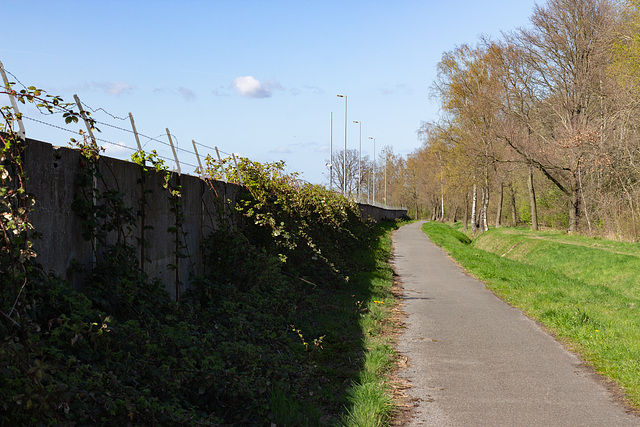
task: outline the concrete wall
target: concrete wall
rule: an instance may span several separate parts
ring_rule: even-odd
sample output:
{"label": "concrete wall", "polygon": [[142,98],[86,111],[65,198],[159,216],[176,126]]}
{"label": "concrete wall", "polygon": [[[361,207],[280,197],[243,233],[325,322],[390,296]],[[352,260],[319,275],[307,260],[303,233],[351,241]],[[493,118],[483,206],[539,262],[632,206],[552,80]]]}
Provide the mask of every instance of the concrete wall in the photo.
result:
{"label": "concrete wall", "polygon": [[[176,224],[176,216],[172,211],[168,191],[162,188],[164,180],[163,175],[151,170],[142,184],[142,168],[134,163],[103,157],[99,169],[102,176],[98,181],[98,187],[102,192],[106,188],[114,189],[123,194],[125,206],[132,208],[134,213],[141,212],[144,204],[144,221],[139,214],[137,225],[126,236],[128,243],[136,245],[146,261],[141,266],[147,274],[162,281],[170,293],[175,296],[177,285],[182,287],[189,283],[189,275],[202,272],[201,243],[217,226],[216,219],[220,203],[214,194],[222,195],[229,210],[234,206],[238,185],[221,182],[214,182],[215,194],[205,181],[193,176],[172,174],[172,185],[180,184],[184,220],[181,232],[181,250],[187,257],[176,257],[175,234],[167,231]],[[87,267],[93,264],[93,244],[82,236],[82,221],[71,209],[77,191],[75,178],[81,173],[83,160],[78,151],[64,147],[55,147],[47,143],[28,139],[25,152],[25,169],[27,177],[27,191],[35,196],[36,203],[31,212],[32,223],[42,237],[33,241],[38,261],[45,270],[65,276],[72,282],[77,283],[79,278],[72,275],[69,269],[74,261]],[[108,236],[109,242],[115,242],[118,236],[114,232]],[[139,203],[143,194],[146,200],[145,204]],[[170,269],[168,265],[178,265],[177,269]],[[138,245],[138,240],[146,242],[144,246]]]}
{"label": "concrete wall", "polygon": [[[142,168],[134,163],[103,157],[99,167],[101,177],[98,182],[98,190],[103,191],[107,188],[114,189],[123,194],[123,205],[145,215],[139,215],[137,225],[126,234],[127,242],[137,246],[144,271],[151,277],[160,279],[170,293],[174,296],[188,284],[190,275],[202,273],[201,243],[219,224],[220,199],[225,201],[223,209],[233,209],[240,186],[219,181],[214,182],[212,189],[208,183],[198,177],[172,174],[171,183],[181,185],[181,199],[184,216],[180,245],[187,258],[176,257],[175,234],[167,231],[177,223],[167,191],[162,186],[164,179],[162,174],[151,170],[142,182]],[[28,139],[25,151],[25,169],[27,177],[27,191],[35,196],[36,203],[31,213],[32,224],[42,237],[33,241],[34,248],[38,254],[37,259],[44,269],[66,277],[73,283],[79,283],[80,278],[68,273],[73,261],[89,267],[93,262],[93,244],[82,236],[82,220],[72,211],[72,204],[77,193],[76,180],[83,170],[83,159],[77,150]],[[397,218],[406,215],[406,209],[390,209],[360,204],[363,218],[378,221]],[[119,236],[113,232],[108,238],[114,243]],[[177,269],[170,269],[168,265],[178,265]],[[139,245],[137,241],[145,241],[145,246]],[[140,202],[144,194],[146,204]]]}
{"label": "concrete wall", "polygon": [[360,208],[364,219],[370,219],[376,222],[379,222],[383,220],[391,220],[403,217],[407,215],[407,208],[384,208],[382,207],[359,203]]}

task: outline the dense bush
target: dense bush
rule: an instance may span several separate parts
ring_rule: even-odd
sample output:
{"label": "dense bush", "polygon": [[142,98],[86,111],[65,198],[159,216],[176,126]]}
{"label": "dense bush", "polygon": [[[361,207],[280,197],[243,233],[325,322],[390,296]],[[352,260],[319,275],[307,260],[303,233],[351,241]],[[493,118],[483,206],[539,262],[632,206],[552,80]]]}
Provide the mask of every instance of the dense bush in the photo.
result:
{"label": "dense bush", "polygon": [[[350,381],[344,360],[357,361],[359,341],[356,322],[333,324],[322,321],[350,304],[338,305],[339,298],[357,300],[347,278],[356,267],[348,263],[350,253],[368,243],[368,226],[360,220],[357,205],[322,188],[299,182],[294,176],[283,174],[283,164],[262,165],[242,160],[239,170],[246,188],[238,203],[239,227],[217,230],[205,243],[205,275],[193,279],[192,290],[183,295],[179,305],[172,301],[161,284],[140,273],[135,255],[125,239],[109,246],[103,242],[95,268],[80,271],[85,279],[82,294],[60,278],[44,275],[28,255],[28,226],[18,228],[9,214],[25,219],[28,210],[17,210],[19,194],[4,190],[3,247],[0,276],[0,425],[199,425],[260,424],[271,421],[307,426],[338,418],[344,387]],[[94,223],[87,234],[100,232],[100,224]],[[352,304],[349,309],[356,318],[359,309]],[[8,180],[3,178],[3,189],[11,188]],[[341,381],[332,385],[329,373]]]}

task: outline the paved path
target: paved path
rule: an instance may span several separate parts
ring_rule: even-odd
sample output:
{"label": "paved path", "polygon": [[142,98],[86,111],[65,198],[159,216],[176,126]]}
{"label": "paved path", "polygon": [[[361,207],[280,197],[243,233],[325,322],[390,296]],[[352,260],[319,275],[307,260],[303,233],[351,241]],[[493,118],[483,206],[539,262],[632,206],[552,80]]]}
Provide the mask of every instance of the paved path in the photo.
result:
{"label": "paved path", "polygon": [[577,358],[518,310],[501,301],[480,282],[468,276],[420,231],[421,223],[413,223],[403,227],[394,233],[394,264],[405,289],[404,300],[407,328],[400,338],[398,348],[408,359],[408,367],[402,375],[413,384],[408,394],[420,400],[411,426],[640,426],[640,418],[628,413],[602,381]]}

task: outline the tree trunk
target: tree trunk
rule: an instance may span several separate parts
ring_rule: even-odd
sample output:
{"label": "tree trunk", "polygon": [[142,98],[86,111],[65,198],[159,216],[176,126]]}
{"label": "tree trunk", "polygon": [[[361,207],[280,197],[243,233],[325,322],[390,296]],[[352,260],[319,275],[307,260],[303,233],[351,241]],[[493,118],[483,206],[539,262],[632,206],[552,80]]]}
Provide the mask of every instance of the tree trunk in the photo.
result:
{"label": "tree trunk", "polygon": [[485,163],[484,174],[484,185],[482,191],[482,204],[480,216],[480,220],[481,222],[480,226],[482,232],[488,231],[488,218],[489,196],[490,195],[489,188],[489,165]]}
{"label": "tree trunk", "polygon": [[469,212],[468,193],[468,191],[465,195],[465,199],[464,201],[465,205],[464,212],[464,229],[466,232],[468,228]]}
{"label": "tree trunk", "polygon": [[487,216],[488,218],[489,195],[489,191],[488,186],[484,186],[482,193],[483,197],[483,202],[481,210],[481,230],[484,232],[488,231],[488,221]]}
{"label": "tree trunk", "polygon": [[580,191],[577,185],[572,191],[570,203],[569,222],[569,226],[568,233],[572,234],[578,231],[579,214],[579,209]]}
{"label": "tree trunk", "polygon": [[476,215],[477,207],[477,184],[473,183],[472,202],[471,219],[471,223],[472,233],[476,233],[478,228],[477,226],[476,219],[477,213]]}
{"label": "tree trunk", "polygon": [[444,187],[442,183],[441,185],[441,222],[444,222],[445,220],[445,213],[444,194]]}
{"label": "tree trunk", "polygon": [[503,203],[504,193],[504,186],[502,182],[500,182],[499,185],[499,195],[498,193],[499,198],[498,202],[496,218],[496,227],[500,227],[501,225],[501,220]]}
{"label": "tree trunk", "polygon": [[531,228],[534,232],[538,230],[537,207],[533,177],[533,166],[530,166],[529,169],[528,183],[530,200],[531,216]]}
{"label": "tree trunk", "polygon": [[588,211],[588,207],[584,194],[582,182],[581,177],[581,171],[582,170],[578,169],[578,181],[580,192],[580,196],[584,207],[583,211],[584,211],[585,218],[587,222],[588,228],[590,234],[592,231],[591,222],[589,218]]}
{"label": "tree trunk", "polygon": [[512,223],[514,227],[517,226],[518,221],[517,220],[516,200],[515,191],[513,187],[513,183],[509,183],[511,200],[511,209]]}

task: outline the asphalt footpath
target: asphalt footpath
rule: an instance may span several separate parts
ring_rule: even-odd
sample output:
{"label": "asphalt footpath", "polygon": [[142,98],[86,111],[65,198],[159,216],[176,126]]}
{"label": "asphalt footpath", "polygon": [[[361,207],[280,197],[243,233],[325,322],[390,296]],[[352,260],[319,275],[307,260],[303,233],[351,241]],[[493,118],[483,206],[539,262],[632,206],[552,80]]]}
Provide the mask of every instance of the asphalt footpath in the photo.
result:
{"label": "asphalt footpath", "polygon": [[409,426],[640,426],[640,418],[627,410],[614,390],[575,355],[567,350],[535,322],[498,298],[480,282],[468,275],[448,258],[441,249],[434,245],[421,230],[421,222],[404,225],[394,233],[394,267],[404,287],[404,305],[406,329],[398,340],[398,350],[408,359],[407,366],[401,374],[412,386],[406,391],[416,405]]}

